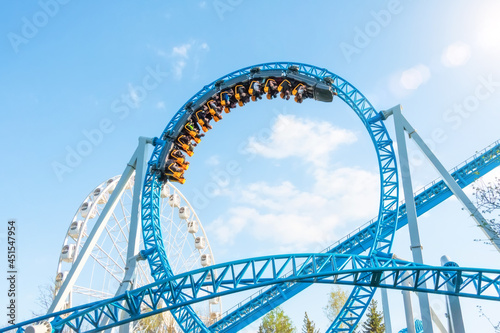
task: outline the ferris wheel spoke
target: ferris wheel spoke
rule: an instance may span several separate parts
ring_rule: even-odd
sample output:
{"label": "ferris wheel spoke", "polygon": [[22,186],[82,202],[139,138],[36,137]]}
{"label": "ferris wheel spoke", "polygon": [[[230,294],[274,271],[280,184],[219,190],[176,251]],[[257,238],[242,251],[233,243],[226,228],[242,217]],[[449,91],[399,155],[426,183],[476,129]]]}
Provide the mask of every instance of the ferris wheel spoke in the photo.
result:
{"label": "ferris wheel spoke", "polygon": [[[125,232],[121,223],[117,223],[117,224],[124,239],[124,240],[128,242],[128,230]],[[128,223],[125,217],[124,219],[124,223],[125,228],[127,228],[129,224]],[[114,212],[113,211],[112,217],[117,221],[119,221]]]}
{"label": "ferris wheel spoke", "polygon": [[123,253],[123,249],[120,248],[116,242],[116,241],[111,234],[110,229],[109,231],[108,226],[105,227],[106,231],[110,238],[110,239],[114,246],[117,250],[118,254],[124,265],[126,264],[126,258],[124,258]]}
{"label": "ferris wheel spoke", "polygon": [[[107,268],[113,266],[118,268],[121,273],[125,272],[124,268],[119,265],[107,252],[102,249],[100,245],[96,244],[95,246],[100,251],[96,251],[93,253],[93,258],[97,261],[98,261],[101,266],[111,273]],[[100,259],[103,259],[107,258],[107,260],[108,264],[103,264]],[[95,252],[101,253],[105,255],[98,258]],[[114,264],[109,264],[109,262],[111,262]],[[119,280],[120,283],[121,279],[117,279]]]}
{"label": "ferris wheel spoke", "polygon": [[73,293],[77,293],[83,295],[88,296],[99,299],[107,299],[113,297],[114,295],[112,294],[97,290],[91,289],[91,288],[74,285],[73,288]]}
{"label": "ferris wheel spoke", "polygon": [[[104,231],[95,245],[89,255],[89,264],[72,287],[68,305],[74,306],[97,300],[107,299],[114,296],[124,277],[125,267],[128,260],[127,253],[132,205],[132,188],[125,188],[107,223],[104,227]],[[200,232],[196,234],[188,233],[187,220],[181,218],[179,214],[179,207],[188,206],[194,212],[188,202],[176,188],[170,185],[170,193],[179,195],[181,199],[180,205],[170,206],[168,198],[162,197],[160,201],[160,217],[163,242],[173,270],[178,273],[184,272],[201,267],[200,256],[204,253],[208,253],[209,243],[205,249],[196,249],[194,241],[195,237],[202,234],[206,237],[198,217],[194,214],[190,219],[196,220],[200,227]],[[100,191],[107,191],[95,196],[95,190],[83,201],[90,203],[95,209],[95,216],[89,215],[84,219],[85,228],[81,228],[77,236],[67,233],[64,244],[76,242],[75,257],[89,239],[87,231],[92,229],[94,223],[101,215],[105,205],[102,199],[102,195],[108,196],[113,189],[110,183],[119,182],[119,177],[115,177],[99,185]],[[165,314],[154,319],[137,321],[132,325],[134,332],[170,332],[175,325],[175,321],[171,315]],[[137,263],[134,279],[133,288],[137,288],[152,283],[154,279],[147,261]],[[211,313],[213,307],[207,301],[200,305],[203,313]],[[67,265],[60,260],[58,268],[58,274]],[[72,221],[81,220],[80,208]]]}

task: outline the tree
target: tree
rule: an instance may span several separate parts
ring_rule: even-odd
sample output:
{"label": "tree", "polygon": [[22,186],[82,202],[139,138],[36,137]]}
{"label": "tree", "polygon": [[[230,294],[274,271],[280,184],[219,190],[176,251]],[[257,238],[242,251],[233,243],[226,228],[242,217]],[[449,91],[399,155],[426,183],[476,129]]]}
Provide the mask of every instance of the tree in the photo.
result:
{"label": "tree", "polygon": [[348,298],[348,294],[344,290],[337,286],[331,290],[329,295],[328,304],[323,308],[326,316],[332,323],[336,317],[337,317]]}
{"label": "tree", "polygon": [[38,286],[39,294],[36,299],[36,304],[40,307],[41,311],[40,313],[32,311],[32,315],[35,317],[41,316],[47,313],[48,310],[52,304],[55,297],[56,292],[55,287],[56,284],[55,279],[52,279],[50,283]]}
{"label": "tree", "polygon": [[368,309],[367,319],[362,325],[363,333],[385,333],[385,325],[383,322],[383,317],[382,313],[377,311],[377,301],[372,300]]}
{"label": "tree", "polygon": [[316,329],[315,326],[314,322],[311,321],[308,317],[307,312],[305,312],[304,323],[302,329],[302,333],[319,333],[319,329]]}
{"label": "tree", "polygon": [[291,320],[284,312],[279,306],[268,313],[263,317],[262,322],[259,328],[259,332],[266,333],[295,333],[295,328],[294,328]]}
{"label": "tree", "polygon": [[[500,178],[495,178],[495,180],[486,184],[483,182],[477,182],[472,186],[475,191],[476,203],[481,212],[489,217],[483,227],[494,231],[498,235],[500,235],[500,223],[497,219],[493,218],[495,211],[500,210]],[[500,216],[500,214],[496,215]]]}

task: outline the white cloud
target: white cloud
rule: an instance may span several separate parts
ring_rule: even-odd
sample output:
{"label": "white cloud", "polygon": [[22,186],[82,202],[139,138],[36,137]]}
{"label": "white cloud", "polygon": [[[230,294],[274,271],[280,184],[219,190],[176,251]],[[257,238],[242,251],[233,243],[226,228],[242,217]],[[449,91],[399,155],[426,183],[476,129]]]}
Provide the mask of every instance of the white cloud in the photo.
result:
{"label": "white cloud", "polygon": [[200,47],[201,50],[209,51],[210,49],[207,43],[206,44],[205,42],[201,44]]}
{"label": "white cloud", "polygon": [[273,244],[274,250],[291,249],[298,251],[308,251],[322,249],[338,238],[339,231],[348,223],[358,224],[366,221],[377,213],[379,202],[379,174],[357,168],[340,167],[334,168],[328,161],[334,151],[341,145],[356,142],[356,137],[353,132],[335,127],[326,122],[299,118],[292,115],[280,115],[272,126],[269,139],[264,142],[252,137],[247,146],[247,150],[265,158],[280,159],[291,157],[297,157],[308,166],[313,164],[314,168],[305,168],[304,176],[310,178],[310,185],[308,189],[297,188],[293,181],[284,181],[273,183],[263,181],[247,184],[223,193],[231,202],[232,207],[207,227],[219,243],[230,244],[243,235],[250,235],[254,240]]}
{"label": "white cloud", "polygon": [[216,166],[220,164],[220,160],[218,156],[216,155],[211,155],[205,162],[206,164],[210,166]]}
{"label": "white cloud", "polygon": [[423,84],[428,81],[431,75],[428,67],[424,65],[420,64],[416,66],[402,72],[400,82],[403,87],[408,90],[414,90],[418,88]]}
{"label": "white cloud", "polygon": [[175,77],[175,78],[180,79],[182,78],[184,67],[185,69],[186,63],[184,60],[177,60],[173,65],[173,73]]}
{"label": "white cloud", "polygon": [[278,247],[295,246],[296,251],[323,248],[335,240],[337,228],[354,221],[358,223],[366,221],[375,215],[379,198],[378,175],[364,170],[352,168],[342,168],[336,170],[328,171],[324,170],[314,175],[314,183],[311,191],[302,191],[295,187],[291,182],[287,181],[274,185],[264,182],[253,183],[227,194],[234,202],[235,206],[210,225],[211,233],[215,234],[219,242],[227,243],[232,239],[242,237],[237,233],[249,233],[257,240],[270,242]]}
{"label": "white cloud", "polygon": [[179,56],[187,59],[189,57],[188,53],[192,46],[192,43],[188,43],[178,46],[174,46],[172,50],[172,55],[175,56]]}
{"label": "white cloud", "polygon": [[[195,69],[195,73],[199,65],[200,59],[200,54],[203,52],[208,52],[210,48],[206,42],[202,42],[192,41],[192,42],[181,44],[183,45],[174,46],[170,54],[170,58],[172,59],[172,70],[173,74],[176,79],[181,79],[183,75],[184,70],[187,66],[189,60],[189,66]],[[159,51],[158,54],[161,55],[166,53]]]}
{"label": "white cloud", "polygon": [[326,157],[331,152],[337,149],[340,145],[352,143],[357,140],[356,135],[351,131],[334,127],[329,122],[318,122],[307,119],[297,117],[293,115],[279,115],[272,127],[270,137],[267,142],[263,142],[254,137],[250,138],[246,151],[268,158],[277,159],[281,159],[289,157],[297,157],[318,166],[326,163]]}
{"label": "white cloud", "polygon": [[157,101],[156,108],[161,109],[165,109],[165,103],[163,101],[159,101],[158,103]]}
{"label": "white cloud", "polygon": [[444,66],[449,67],[454,67],[461,66],[467,63],[470,58],[471,54],[471,50],[469,45],[465,43],[461,42],[457,42],[448,46],[444,51],[441,57],[441,60]]}
{"label": "white cloud", "polygon": [[138,107],[140,102],[139,97],[137,91],[132,84],[129,83],[128,86],[128,90],[130,98],[134,104],[135,107]]}

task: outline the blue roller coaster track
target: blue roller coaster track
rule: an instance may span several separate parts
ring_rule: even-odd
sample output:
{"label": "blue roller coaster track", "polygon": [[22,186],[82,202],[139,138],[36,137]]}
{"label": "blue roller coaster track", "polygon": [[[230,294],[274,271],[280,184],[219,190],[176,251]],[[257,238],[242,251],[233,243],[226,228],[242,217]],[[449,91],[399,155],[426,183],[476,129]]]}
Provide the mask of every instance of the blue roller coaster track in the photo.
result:
{"label": "blue roller coaster track", "polygon": [[[184,126],[197,110],[210,100],[214,94],[255,79],[284,78],[302,83],[315,89],[320,85],[343,100],[359,117],[371,138],[377,154],[381,187],[379,212],[370,252],[380,254],[390,252],[396,227],[398,202],[398,178],[396,160],[391,140],[380,115],[363,95],[352,84],[335,74],[325,69],[300,63],[286,62],[275,62],[251,66],[238,70],[216,80],[202,89],[183,105],[168,124],[159,139],[155,140],[156,145],[149,163],[142,196],[142,219],[145,250],[149,253],[148,259],[153,278],[157,281],[174,275],[169,265],[162,240],[160,224],[159,209],[162,165],[173,147],[176,139]],[[347,320],[355,326],[360,319],[366,307],[373,296],[374,290],[355,287],[344,308],[351,311],[348,317],[344,311],[334,323],[336,325]],[[194,327],[193,332],[205,332],[209,331],[190,306],[171,312],[182,330]]]}
{"label": "blue roller coaster track", "polygon": [[[76,307],[63,311],[40,317],[9,327],[0,330],[0,332],[6,332],[12,330],[22,333],[27,326],[42,321],[49,321],[54,329],[63,326],[68,328],[72,326],[78,331],[86,323],[94,323],[95,331],[104,329],[90,312],[83,312],[91,308],[112,309],[119,312],[121,308],[128,309],[119,299],[111,299],[101,302],[97,302]],[[456,180],[457,178],[463,188],[500,165],[500,142],[497,141],[450,171]],[[244,313],[241,309],[249,309],[248,314],[255,315],[256,311],[267,304],[266,298],[259,296],[265,294],[279,285],[286,298],[290,289],[301,287],[300,291],[308,287],[311,283],[320,281],[309,281],[305,279],[300,284],[293,280],[286,282],[280,281],[271,288],[255,297],[250,299],[247,303],[223,317],[222,321],[233,323],[241,323],[245,317],[235,317]],[[369,243],[373,236],[369,229],[374,227],[376,220],[374,219],[345,238],[323,251],[329,253],[349,254],[350,250],[362,252],[370,247],[364,243]],[[426,212],[451,196],[451,192],[441,180],[437,180],[415,193],[415,200],[417,204],[419,214]],[[398,229],[406,225],[406,216],[403,203],[399,209]],[[73,314],[72,321],[67,323],[60,321],[67,316],[68,314]],[[109,323],[109,327],[125,323],[117,321]],[[101,311],[101,316],[119,318]],[[156,312],[140,313],[142,319],[147,315],[151,315]],[[216,324],[208,329],[215,331]],[[122,296],[127,297],[128,293]],[[268,295],[275,296],[273,293]],[[146,287],[155,287],[151,285]],[[81,316],[77,317],[79,312]],[[229,265],[237,263],[229,263]]]}
{"label": "blue roller coaster track", "polygon": [[[480,299],[500,301],[500,270],[467,268],[452,266],[433,267],[392,258],[390,254],[385,257],[319,253],[267,256],[241,260],[211,266],[180,274],[131,291],[111,299],[56,313],[35,319],[11,328],[18,328],[18,332],[22,332],[22,326],[42,320],[51,320],[52,329],[57,333],[67,328],[79,333],[84,327],[87,332],[97,332],[164,312],[170,311],[212,298],[270,285],[293,283],[314,283],[350,285],[368,289],[380,287],[401,290],[467,297]],[[107,324],[101,325],[103,318],[109,318]],[[217,279],[208,278],[209,273]],[[450,292],[448,285],[454,287]]]}
{"label": "blue roller coaster track", "polygon": [[[141,202],[144,246],[142,253],[148,260],[155,282],[111,299],[80,306],[41,317],[0,330],[23,332],[28,325],[41,321],[49,321],[56,333],[65,328],[77,332],[84,331],[95,332],[150,316],[165,311],[170,311],[184,332],[236,332],[314,283],[335,283],[355,286],[348,301],[328,332],[352,331],[361,318],[377,287],[399,289],[494,300],[500,300],[500,271],[454,267],[432,267],[391,258],[391,248],[395,231],[407,225],[406,204],[398,205],[398,177],[395,157],[391,140],[380,115],[357,89],[348,82],[325,69],[299,63],[279,62],[247,67],[229,74],[206,86],[183,105],[168,124],[160,137],[154,140],[154,150],[148,165]],[[178,135],[193,113],[210,99],[213,94],[253,80],[279,77],[301,82],[310,87],[322,86],[345,102],[360,118],[372,140],[377,154],[381,184],[379,213],[377,217],[321,253],[272,256],[241,260],[212,266],[178,275],[171,270],[162,241],[159,213],[160,193],[162,186],[162,166]],[[228,313],[210,327],[206,326],[191,308],[191,304],[211,298],[261,287],[268,288]],[[500,165],[500,142],[496,142],[451,171],[453,178],[463,187]],[[418,216],[428,211],[451,196],[451,192],[441,179],[414,193]],[[405,279],[411,279],[411,288],[404,285]],[[447,289],[448,284],[454,285],[452,291]],[[368,255],[360,256],[366,250]],[[213,279],[207,279],[209,272]],[[409,277],[403,278],[405,271]],[[343,323],[348,328],[340,328]],[[425,280],[427,287],[421,285]]]}

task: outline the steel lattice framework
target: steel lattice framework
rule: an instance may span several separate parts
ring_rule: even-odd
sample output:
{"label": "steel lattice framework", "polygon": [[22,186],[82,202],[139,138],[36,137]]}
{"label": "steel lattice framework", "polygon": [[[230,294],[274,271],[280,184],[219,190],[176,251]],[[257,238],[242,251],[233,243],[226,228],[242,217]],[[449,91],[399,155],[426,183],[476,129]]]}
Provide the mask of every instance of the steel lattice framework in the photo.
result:
{"label": "steel lattice framework", "polygon": [[[152,315],[185,307],[197,302],[238,292],[275,284],[298,283],[309,283],[339,284],[358,286],[357,290],[371,290],[378,287],[475,298],[500,301],[500,270],[440,266],[436,267],[421,265],[387,256],[363,256],[342,254],[314,253],[257,257],[240,260],[199,269],[167,278],[107,300],[63,311],[46,316],[15,326],[20,333],[27,324],[41,320],[50,320],[54,331],[59,332],[66,328],[79,333],[84,324],[92,327],[85,332],[97,332],[129,322],[139,320]],[[100,325],[103,318],[109,318],[106,325]],[[208,278],[209,273],[218,278],[214,279]],[[448,285],[453,286],[452,290],[448,290]]]}
{"label": "steel lattice framework", "polygon": [[[350,331],[358,323],[377,287],[495,300],[500,300],[500,270],[495,270],[454,267],[434,267],[393,259],[390,253],[395,231],[408,223],[405,203],[398,207],[398,177],[395,157],[391,140],[383,122],[384,118],[353,85],[328,70],[300,63],[286,62],[274,62],[247,67],[229,74],[207,85],[183,105],[168,124],[160,137],[153,140],[154,150],[147,167],[141,203],[142,228],[145,248],[140,254],[149,261],[154,283],[107,300],[84,305],[44,316],[0,330],[2,332],[14,329],[22,333],[28,325],[41,321],[49,321],[56,333],[66,328],[78,332],[90,328],[90,332],[100,331],[169,310],[184,332],[233,332],[239,330],[314,283],[342,284],[355,286],[347,303],[328,331]],[[215,265],[174,276],[163,245],[159,214],[160,195],[162,184],[158,177],[161,165],[177,136],[196,108],[202,105],[216,92],[255,77],[264,78],[278,76],[325,84],[358,115],[371,138],[377,154],[381,185],[379,215],[348,237],[320,253],[280,255],[246,259]],[[192,309],[191,304],[212,298],[261,287],[268,288],[207,328]],[[461,187],[465,187],[483,174],[500,165],[500,143],[496,142],[479,154],[453,170],[451,174]],[[451,192],[443,181],[436,181],[416,193],[415,200],[418,215],[422,214],[451,196]],[[368,249],[368,256],[359,255]],[[343,323],[347,328],[340,328]]]}
{"label": "steel lattice framework", "polygon": [[[398,201],[398,180],[396,160],[391,140],[383,122],[383,117],[377,112],[366,98],[354,86],[344,79],[326,69],[300,63],[288,62],[273,62],[247,67],[231,73],[216,80],[202,89],[183,105],[168,124],[162,134],[160,139],[155,140],[155,148],[148,165],[148,170],[145,180],[142,201],[142,217],[144,242],[146,251],[150,254],[148,258],[152,274],[156,281],[173,275],[164,250],[159,222],[158,205],[161,186],[158,173],[160,166],[178,134],[197,107],[209,100],[213,94],[231,85],[247,81],[257,75],[261,78],[285,76],[299,80],[319,82],[330,86],[337,94],[359,117],[366,129],[374,145],[378,160],[381,188],[379,212],[370,254],[388,253],[391,248],[394,235],[396,229]],[[182,329],[195,326],[194,332],[209,331],[190,307],[183,307],[179,313],[173,312],[174,317]],[[373,292],[355,288],[352,294],[357,296],[349,298],[345,308],[348,312],[351,307],[359,308],[359,300],[364,299],[363,307],[367,307]],[[349,317],[355,324],[360,320],[361,316]],[[276,302],[274,306],[280,304]]]}
{"label": "steel lattice framework", "polygon": [[[19,332],[24,332],[24,328],[31,324],[42,321],[50,321],[54,326],[63,324],[60,319],[70,314],[74,315],[73,320],[73,324],[75,328],[89,322],[93,322],[97,330],[103,330],[99,323],[96,319],[95,315],[102,316],[108,318],[106,311],[113,309],[120,311],[126,310],[126,305],[123,304],[123,300],[128,297],[139,299],[135,296],[134,292],[125,294],[121,299],[110,299],[105,301],[88,304],[40,317],[0,330],[0,332],[6,332],[12,330]],[[460,179],[459,183],[463,188],[475,180],[500,165],[500,142],[497,141],[452,170],[452,174],[455,179]],[[452,194],[442,181],[435,181],[417,192],[414,198],[417,204],[419,214],[422,214],[442,202]],[[349,252],[359,251],[360,252],[370,244],[370,239],[373,239],[373,232],[370,232],[370,228],[374,228],[376,221],[372,220],[364,227],[360,228],[358,232],[326,250],[329,253],[341,252],[345,255]],[[286,282],[282,280],[269,290],[279,287],[285,297],[289,291],[297,289],[302,290],[315,282],[320,283],[345,283],[348,279],[341,279],[339,274],[335,282],[332,270],[329,276],[317,268],[316,269],[318,276],[313,278],[311,274],[308,279],[295,280],[291,279]],[[453,277],[458,275],[458,271],[471,273],[468,288],[472,286],[479,286],[479,282],[484,283],[483,274],[489,274],[493,272],[486,270],[474,270],[463,268],[453,271],[448,268],[436,267],[435,269],[438,273],[435,277],[446,272],[449,280],[453,281]],[[222,319],[226,322],[240,323],[243,321],[233,318],[238,315],[245,314],[241,309],[248,309],[248,314],[253,314],[263,308],[267,303],[267,298],[257,297],[247,303]],[[479,289],[479,296],[477,290],[464,296],[464,289],[458,290],[455,287],[452,294],[456,296],[463,296],[483,298],[483,296],[491,297],[480,292],[485,289]],[[399,209],[398,229],[403,227],[407,222],[403,204]],[[488,278],[491,283],[488,287],[497,290],[498,286],[498,279],[490,276]],[[309,255],[309,261],[303,259],[302,263],[311,265],[313,261],[311,256],[319,256],[324,259],[324,254],[318,254],[316,255]],[[145,286],[145,290],[158,291],[158,282],[153,285]],[[450,292],[441,286],[435,290],[445,294]],[[371,290],[374,286],[358,285],[358,288],[362,289]],[[200,270],[194,276],[201,277],[207,269]],[[110,327],[118,325],[122,322],[117,321],[109,323]],[[83,312],[91,308],[98,312],[90,313],[88,310],[85,317]],[[386,271],[385,279],[381,279],[381,283],[391,278]],[[158,312],[150,312],[140,314],[144,317]],[[387,258],[374,262],[388,262]],[[359,272],[358,277],[362,274],[368,274],[365,270],[363,273]],[[339,255],[335,258],[347,258]],[[83,314],[78,319],[77,313]],[[183,284],[187,285],[188,280],[186,279]],[[172,308],[169,310],[174,311],[179,308]],[[238,266],[238,263],[230,263],[229,266],[232,264]],[[157,299],[162,296],[156,293]],[[435,284],[433,284],[434,288],[428,287],[428,289],[435,289]],[[218,269],[213,266],[208,269]],[[305,272],[308,268],[306,267],[302,270]],[[351,271],[353,277],[356,272]],[[64,324],[67,328],[71,324]],[[404,262],[407,266],[412,264]],[[240,266],[244,261],[239,261]],[[214,327],[209,327],[212,332]],[[279,260],[283,261],[283,255]],[[418,276],[424,276],[421,272]],[[216,267],[225,266],[222,264]],[[412,272],[407,271],[411,276]],[[182,280],[185,276],[179,277]],[[398,284],[398,288],[403,286]],[[415,265],[417,268],[422,266]],[[402,275],[399,271],[398,276]],[[391,275],[394,279],[395,274]],[[156,308],[154,311],[161,310]],[[424,267],[426,270],[430,267]],[[399,261],[391,261],[395,263]],[[347,267],[345,263],[343,267]],[[112,317],[111,313],[107,313]],[[386,284],[386,287],[391,287]],[[100,308],[101,312],[97,309]]]}
{"label": "steel lattice framework", "polygon": [[[311,284],[299,284],[289,283],[285,285],[277,285],[249,300],[211,326],[210,330],[224,332],[237,331],[273,308],[275,304],[279,305],[289,298],[306,289]],[[500,143],[498,140],[449,172],[456,179],[460,186],[464,187],[470,184],[475,180],[500,165]],[[339,253],[360,254],[372,246],[377,227],[377,219],[375,218],[353,233],[349,237],[326,249],[327,253]],[[419,216],[428,211],[451,196],[451,192],[443,180],[437,180],[416,192],[414,199],[417,207],[417,212]],[[398,210],[397,230],[407,225],[406,205],[402,203]]]}

